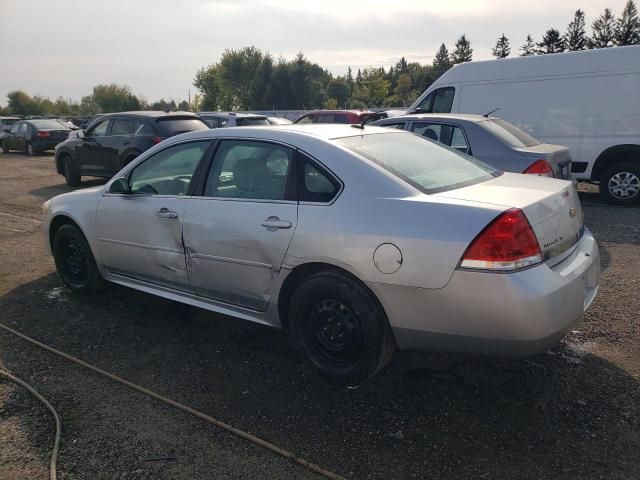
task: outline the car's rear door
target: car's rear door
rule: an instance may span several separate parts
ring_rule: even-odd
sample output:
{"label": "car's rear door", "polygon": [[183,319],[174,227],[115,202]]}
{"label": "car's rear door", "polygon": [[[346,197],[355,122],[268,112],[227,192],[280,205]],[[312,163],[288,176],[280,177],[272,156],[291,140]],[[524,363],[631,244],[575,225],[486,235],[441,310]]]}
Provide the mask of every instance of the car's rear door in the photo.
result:
{"label": "car's rear door", "polygon": [[197,294],[219,301],[256,310],[265,310],[297,223],[297,202],[295,194],[294,150],[284,145],[263,141],[229,139],[220,141],[200,195],[189,198],[183,226],[183,235],[190,275],[191,287]]}
{"label": "car's rear door", "polygon": [[191,180],[210,143],[208,140],[185,142],[170,146],[152,155],[134,167],[126,177],[130,192],[121,194],[106,193],[101,199],[96,216],[96,232],[101,262],[111,273],[148,282],[157,285],[185,290],[189,289],[182,235],[182,228]]}

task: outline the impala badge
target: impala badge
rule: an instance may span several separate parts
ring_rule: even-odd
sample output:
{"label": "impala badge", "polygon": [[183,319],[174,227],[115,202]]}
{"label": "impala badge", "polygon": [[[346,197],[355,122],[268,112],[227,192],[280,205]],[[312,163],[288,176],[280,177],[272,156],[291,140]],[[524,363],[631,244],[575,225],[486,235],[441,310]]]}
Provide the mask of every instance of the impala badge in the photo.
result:
{"label": "impala badge", "polygon": [[577,210],[574,208],[570,208],[569,211],[569,216],[572,218],[576,217],[577,213]]}

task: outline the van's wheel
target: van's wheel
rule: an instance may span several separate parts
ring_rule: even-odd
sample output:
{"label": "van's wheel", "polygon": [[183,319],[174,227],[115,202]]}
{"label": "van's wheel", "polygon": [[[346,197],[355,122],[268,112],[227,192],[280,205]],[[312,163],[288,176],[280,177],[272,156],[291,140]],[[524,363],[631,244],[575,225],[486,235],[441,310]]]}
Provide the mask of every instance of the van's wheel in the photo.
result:
{"label": "van's wheel", "polygon": [[288,326],[295,347],[299,353],[311,362],[323,375],[340,384],[357,385],[373,376],[389,362],[395,350],[395,341],[386,316],[373,295],[360,284],[342,273],[330,271],[324,271],[311,276],[298,286],[291,298],[288,313]]}
{"label": "van's wheel", "polygon": [[31,143],[27,143],[26,146],[26,151],[28,156],[34,156],[36,152],[35,151],[32,144]]}
{"label": "van's wheel", "polygon": [[63,225],[56,231],[52,248],[57,271],[64,283],[74,291],[83,294],[88,294],[96,292],[104,288],[105,283],[98,269],[88,243],[80,230],[75,225]]}
{"label": "van's wheel", "polygon": [[10,150],[6,142],[2,142],[2,152],[6,154],[10,153]]}
{"label": "van's wheel", "polygon": [[75,169],[69,156],[65,155],[62,160],[63,164],[63,171],[65,179],[68,186],[72,187],[76,187],[80,186],[81,182],[81,177],[79,173]]}
{"label": "van's wheel", "polygon": [[606,202],[621,205],[632,205],[640,202],[640,165],[632,162],[626,162],[622,163],[617,163],[604,172],[600,179],[599,188],[601,196]]}

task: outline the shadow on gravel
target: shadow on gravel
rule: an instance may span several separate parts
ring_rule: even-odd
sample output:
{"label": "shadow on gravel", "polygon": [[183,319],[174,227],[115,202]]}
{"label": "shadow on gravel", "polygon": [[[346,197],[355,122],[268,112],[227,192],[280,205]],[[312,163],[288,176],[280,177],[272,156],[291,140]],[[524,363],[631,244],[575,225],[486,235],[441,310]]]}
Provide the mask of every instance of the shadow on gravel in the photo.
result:
{"label": "shadow on gravel", "polygon": [[[224,317],[116,286],[96,296],[82,297],[69,293],[53,274],[19,288],[0,298],[0,321],[68,353],[280,445],[349,478],[525,479],[554,478],[632,478],[640,469],[640,382],[614,365],[565,343],[548,353],[527,359],[497,359],[440,354],[398,353],[388,368],[363,387],[351,390],[329,384],[300,362],[283,333],[266,327]],[[106,398],[100,390],[84,390],[76,377],[55,366],[65,362],[8,339],[0,332],[2,343],[14,346],[0,351],[0,361],[17,373],[45,362],[52,367],[45,392],[54,399],[71,395],[74,402],[57,404],[67,422],[66,431],[82,431],[87,440],[79,447],[63,449],[62,464],[74,465],[80,477],[91,438],[110,438],[119,435],[119,429],[81,420],[97,411],[102,415],[120,415],[119,424],[129,425],[129,435],[136,435],[135,418],[126,418],[132,394],[122,386],[118,394]],[[189,461],[185,451],[193,439],[178,437],[161,441],[175,443],[176,463]],[[136,463],[136,448],[118,453]],[[155,478],[172,478],[172,463]],[[101,452],[90,451],[93,463],[101,462]]]}
{"label": "shadow on gravel", "polygon": [[93,187],[105,184],[108,179],[98,178],[99,179],[83,180],[80,187],[74,188],[68,186],[64,183],[57,184],[31,190],[28,193],[45,201],[57,195],[75,190]]}

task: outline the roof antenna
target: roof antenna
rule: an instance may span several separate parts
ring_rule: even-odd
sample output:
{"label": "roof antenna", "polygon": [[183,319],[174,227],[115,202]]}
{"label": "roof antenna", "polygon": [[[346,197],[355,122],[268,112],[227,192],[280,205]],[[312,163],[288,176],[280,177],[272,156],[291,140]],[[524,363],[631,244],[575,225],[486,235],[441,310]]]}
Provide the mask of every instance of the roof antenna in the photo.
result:
{"label": "roof antenna", "polygon": [[485,114],[483,116],[487,118],[493,113],[494,113],[499,110],[501,109],[501,107],[497,107],[499,108],[496,108]]}
{"label": "roof antenna", "polygon": [[367,117],[363,117],[361,124],[352,124],[351,126],[352,128],[356,128],[364,130],[364,127],[367,119],[365,118]]}

